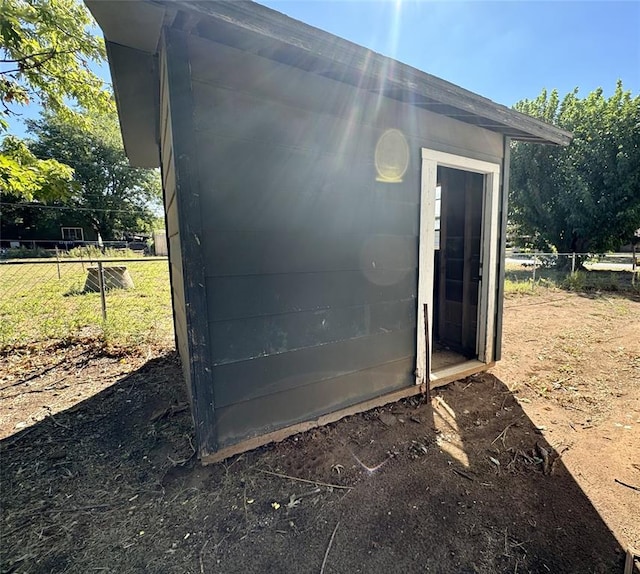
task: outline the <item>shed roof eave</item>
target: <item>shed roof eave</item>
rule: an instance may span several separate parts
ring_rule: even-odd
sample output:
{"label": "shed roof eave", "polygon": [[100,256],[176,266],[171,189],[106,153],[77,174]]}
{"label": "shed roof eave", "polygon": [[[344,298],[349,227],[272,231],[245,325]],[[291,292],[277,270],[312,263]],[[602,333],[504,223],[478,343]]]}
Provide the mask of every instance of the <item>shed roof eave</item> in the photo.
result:
{"label": "shed roof eave", "polygon": [[[465,114],[499,123],[507,131],[522,132],[526,141],[557,145],[568,145],[573,137],[571,133],[464,89],[452,83],[372,51],[366,48],[251,1],[217,2],[182,0],[154,0],[182,11],[199,14],[202,18],[212,18],[226,24],[304,52],[331,63],[341,65],[357,78],[358,85],[362,85],[363,75],[369,76],[373,80],[387,84],[460,110],[459,119]],[[485,128],[503,132],[500,128]],[[444,113],[452,118],[456,115]],[[520,139],[516,134],[512,139]]]}
{"label": "shed roof eave", "polygon": [[[212,24],[214,30],[224,30],[224,42],[238,48],[256,52],[262,42],[275,47],[268,57],[293,65],[306,66],[316,74],[328,69],[333,77],[356,86],[369,85],[369,89],[396,99],[408,97],[408,103],[499,133],[514,140],[556,145],[568,145],[573,137],[571,133],[516,111],[441,79],[253,2],[209,2],[182,0],[148,0],[124,3],[112,0],[85,0],[104,32],[109,44],[132,49],[150,56],[156,52],[162,26],[171,24],[178,12],[186,13],[189,33],[202,34],[201,22]],[[131,63],[122,58],[115,63],[110,54],[110,64],[125,146],[132,165],[157,167],[159,155],[155,120],[146,118],[147,126],[138,112],[156,104],[156,95],[144,89],[130,89],[126,86],[136,77],[131,72]],[[149,21],[144,33],[139,33],[141,20]],[[140,133],[146,133],[149,137],[141,138]]]}

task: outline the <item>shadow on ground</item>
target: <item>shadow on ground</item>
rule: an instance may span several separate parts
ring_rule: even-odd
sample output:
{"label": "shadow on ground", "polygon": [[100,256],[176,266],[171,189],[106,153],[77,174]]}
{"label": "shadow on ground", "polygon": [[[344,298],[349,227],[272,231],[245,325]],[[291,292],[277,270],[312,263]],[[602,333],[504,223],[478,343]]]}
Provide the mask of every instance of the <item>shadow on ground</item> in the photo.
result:
{"label": "shadow on ground", "polygon": [[89,572],[296,573],[417,572],[460,573],[590,573],[621,572],[624,558],[613,535],[561,462],[562,445],[548,445],[502,382],[487,374],[460,381],[434,394],[432,405],[417,397],[353,417],[209,467],[200,467],[192,457],[192,422],[185,405],[181,372],[174,354],[154,360],[101,393],[0,443],[2,462],[2,572]]}

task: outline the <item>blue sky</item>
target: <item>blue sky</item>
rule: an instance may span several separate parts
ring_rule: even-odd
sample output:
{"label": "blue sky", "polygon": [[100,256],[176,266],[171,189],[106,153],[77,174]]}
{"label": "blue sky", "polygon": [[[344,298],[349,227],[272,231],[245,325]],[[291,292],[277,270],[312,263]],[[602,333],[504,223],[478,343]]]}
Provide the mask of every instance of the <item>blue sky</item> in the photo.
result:
{"label": "blue sky", "polygon": [[[640,94],[640,1],[599,1],[473,2],[417,0],[302,0],[262,0],[261,3],[302,21],[394,58],[508,106],[524,98],[535,98],[543,88],[557,88],[561,96],[579,86],[582,96],[601,86],[608,95],[614,90],[616,79],[622,79],[625,87],[635,95]],[[23,117],[33,117],[39,112],[35,106],[23,111]],[[13,132],[22,135],[22,127],[15,120],[12,124]],[[106,64],[99,72],[107,79],[109,73]]]}
{"label": "blue sky", "polygon": [[578,87],[583,95],[601,86],[608,95],[619,77],[634,94],[640,93],[640,2],[576,2],[545,1],[529,2],[470,2],[413,0],[381,1],[261,0],[264,4],[288,15],[389,56],[503,104],[510,106],[521,99],[536,97],[544,87],[557,88],[562,95]]}

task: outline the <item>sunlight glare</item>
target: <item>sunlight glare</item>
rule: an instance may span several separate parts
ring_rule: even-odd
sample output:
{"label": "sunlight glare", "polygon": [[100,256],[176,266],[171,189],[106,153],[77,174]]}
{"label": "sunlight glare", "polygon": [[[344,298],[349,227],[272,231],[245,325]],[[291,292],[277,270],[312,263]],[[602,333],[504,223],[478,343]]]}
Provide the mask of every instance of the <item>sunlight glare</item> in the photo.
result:
{"label": "sunlight glare", "polygon": [[469,468],[469,459],[463,448],[463,443],[454,411],[439,395],[431,401],[434,415],[434,422],[438,435],[436,441],[441,450],[456,460],[466,468]]}

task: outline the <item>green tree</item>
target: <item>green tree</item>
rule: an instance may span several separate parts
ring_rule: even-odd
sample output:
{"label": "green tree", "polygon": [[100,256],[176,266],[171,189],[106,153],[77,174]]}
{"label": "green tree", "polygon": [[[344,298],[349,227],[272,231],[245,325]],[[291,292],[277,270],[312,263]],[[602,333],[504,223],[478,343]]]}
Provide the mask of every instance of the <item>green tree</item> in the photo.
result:
{"label": "green tree", "polygon": [[557,91],[543,92],[534,100],[523,100],[514,107],[522,112],[554,124],[573,133],[574,139],[567,148],[543,146],[519,142],[512,144],[510,191],[510,219],[536,248],[546,250],[554,248],[560,252],[601,252],[617,249],[621,244],[630,240],[635,230],[640,228],[640,97],[624,91],[620,80],[612,96],[605,98],[602,89],[596,90],[583,99],[579,98],[577,89],[560,100]]}
{"label": "green tree", "polygon": [[29,146],[32,153],[41,160],[55,160],[73,168],[73,194],[61,204],[77,211],[79,219],[87,220],[104,240],[120,239],[124,233],[149,229],[157,217],[161,203],[161,185],[157,170],[131,168],[124,152],[116,117],[109,115],[88,114],[81,123],[70,121],[64,116],[44,112],[39,120],[26,122],[33,139]]}
{"label": "green tree", "polygon": [[[95,24],[90,14],[81,2],[74,0],[0,0],[0,132],[7,132],[9,116],[17,114],[18,107],[34,103],[71,121],[82,122],[82,110],[95,110],[105,113],[116,113],[109,87],[92,71],[91,66],[104,61],[105,51],[103,39],[95,35]],[[46,201],[67,197],[72,190],[62,182],[70,180],[68,169],[52,160],[40,165],[37,159],[28,155],[28,150],[15,139],[8,141],[0,143],[0,192],[29,201],[35,199]],[[56,182],[52,186],[44,182]]]}
{"label": "green tree", "polygon": [[105,61],[104,41],[93,33],[95,24],[90,14],[81,2],[74,0],[0,0],[0,54],[2,66],[0,70],[0,100],[5,104],[0,114],[0,120],[6,120],[6,116],[12,112],[10,106],[35,101],[47,109],[56,113],[70,116],[74,114],[68,103],[84,109],[99,109],[105,111],[113,108],[111,95],[104,83],[91,69],[91,64]]}
{"label": "green tree", "polygon": [[22,140],[13,136],[6,136],[0,144],[0,194],[17,197],[31,202],[36,196],[42,201],[49,201],[69,196],[72,190],[73,170],[68,166],[53,160],[41,160],[36,157]]}

